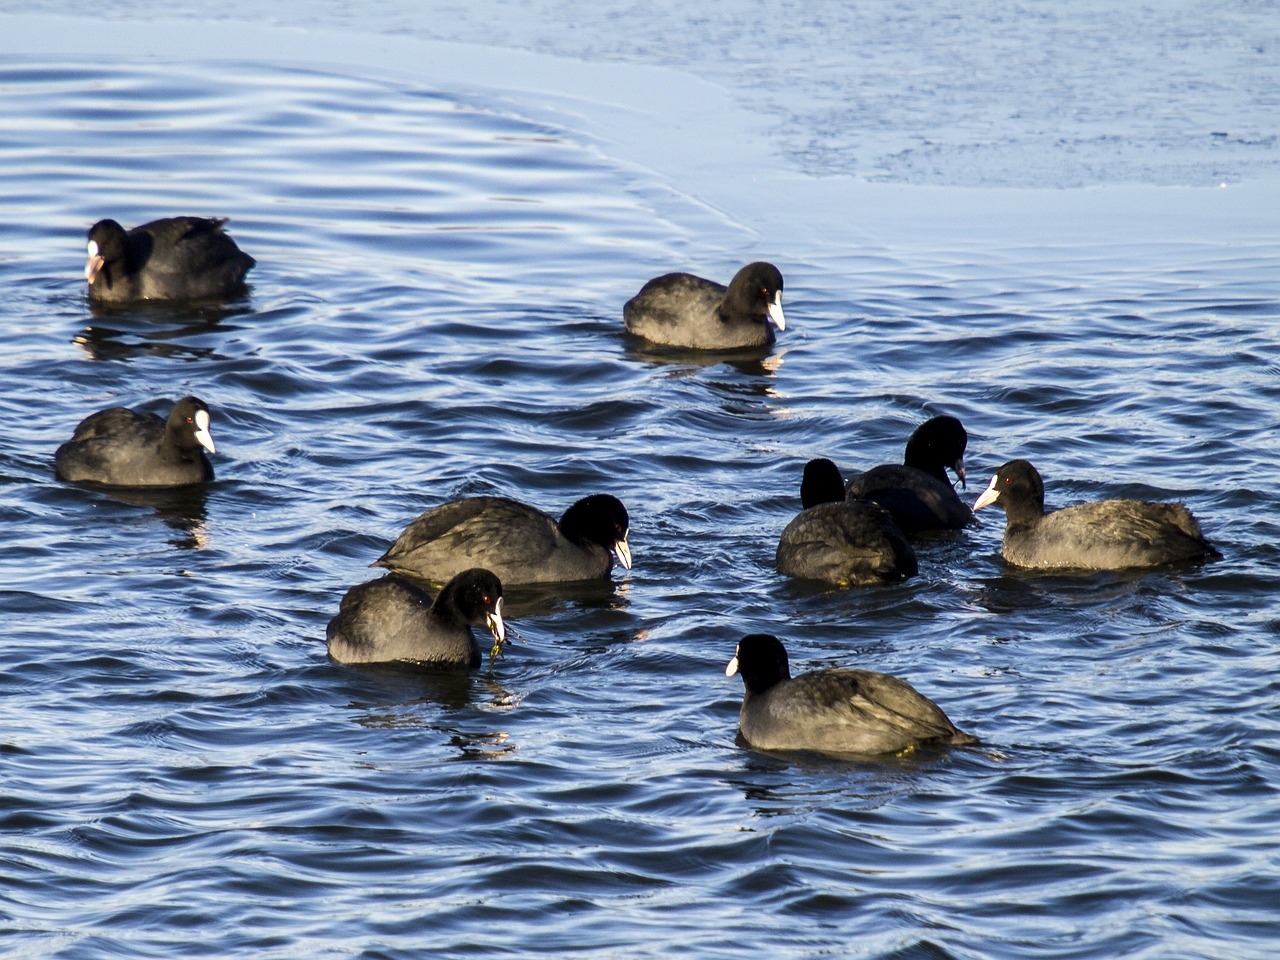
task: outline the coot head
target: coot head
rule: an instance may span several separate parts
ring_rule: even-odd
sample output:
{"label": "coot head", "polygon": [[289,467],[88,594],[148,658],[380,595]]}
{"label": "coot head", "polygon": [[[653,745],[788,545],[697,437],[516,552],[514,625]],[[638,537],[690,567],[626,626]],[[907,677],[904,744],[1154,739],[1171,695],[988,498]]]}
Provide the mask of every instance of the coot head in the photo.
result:
{"label": "coot head", "polygon": [[559,521],[561,532],[568,539],[575,542],[593,542],[614,553],[619,563],[626,569],[630,569],[632,564],[631,552],[628,544],[629,518],[626,508],[617,498],[607,494],[594,494],[581,499],[569,507]]}
{"label": "coot head", "polygon": [[87,244],[88,258],[85,269],[85,279],[91,285],[106,264],[124,261],[125,256],[126,230],[114,219],[103,219],[94,224],[89,230],[87,236]]}
{"label": "coot head", "polygon": [[506,636],[505,624],[502,616],[503,598],[503,587],[498,577],[488,569],[472,568],[459,574],[447,583],[437,598],[434,607],[445,613],[459,616],[462,623],[485,626],[494,637],[493,656],[497,655]]}
{"label": "coot head", "polygon": [[836,503],[845,501],[845,485],[837,465],[828,458],[815,458],[807,462],[804,469],[800,491],[803,508],[807,509],[825,503]]}
{"label": "coot head", "polygon": [[1038,516],[1044,514],[1044,486],[1042,478],[1034,466],[1026,460],[1016,459],[1003,464],[993,477],[988,487],[974,503],[974,511],[992,504],[998,504],[1012,517],[1026,513]]}
{"label": "coot head", "polygon": [[208,406],[201,400],[193,396],[186,396],[177,402],[170,411],[166,423],[166,432],[183,449],[194,449],[197,445],[212,453],[216,453],[215,445],[210,432],[210,414]]}
{"label": "coot head", "polygon": [[782,643],[776,636],[766,634],[752,634],[743,637],[738,644],[734,657],[726,664],[725,676],[741,675],[746,686],[753,694],[761,694],[784,681],[790,679],[789,659]]}
{"label": "coot head", "polygon": [[920,425],[912,434],[907,443],[904,460],[905,465],[925,471],[947,482],[946,469],[953,470],[963,485],[967,486],[964,459],[968,438],[966,430],[958,419],[952,416],[937,416]]}
{"label": "coot head", "polygon": [[722,309],[734,316],[747,316],[758,317],[761,321],[773,323],[780,331],[785,329],[785,319],[782,308],[783,277],[777,267],[767,262],[754,262],[740,269],[729,284]]}

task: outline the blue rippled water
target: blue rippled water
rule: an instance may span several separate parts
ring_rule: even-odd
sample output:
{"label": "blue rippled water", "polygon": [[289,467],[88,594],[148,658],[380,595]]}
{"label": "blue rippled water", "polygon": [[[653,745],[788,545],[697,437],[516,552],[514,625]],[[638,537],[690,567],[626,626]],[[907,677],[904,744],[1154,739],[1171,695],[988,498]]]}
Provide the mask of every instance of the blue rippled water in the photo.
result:
{"label": "blue rippled water", "polygon": [[[1133,155],[1161,173],[1118,193],[1069,189],[1092,163],[1024,195],[1005,191],[1020,157],[1052,154],[1009,135],[976,166],[954,136],[928,153],[940,167],[874,165],[875,192],[824,178],[859,132],[858,117],[823,111],[822,57],[805,74],[798,44],[820,51],[869,21],[791,22],[780,77],[746,84],[751,57],[706,62],[721,34],[665,48],[650,34],[633,60],[668,70],[663,97],[713,81],[745,104],[787,107],[760,173],[801,225],[778,233],[749,214],[769,204],[642,161],[592,124],[635,108],[609,99],[623,38],[600,16],[553,44],[538,26],[460,16],[458,29],[426,30],[416,7],[392,8],[389,21],[426,40],[507,44],[601,68],[600,100],[581,88],[581,124],[564,122],[566,97],[497,75],[490,90],[374,65],[299,59],[288,8],[246,55],[180,57],[120,48],[121,22],[67,32],[67,55],[51,56],[57,22],[0,65],[0,269],[4,388],[0,393],[0,585],[7,640],[0,652],[0,952],[16,957],[843,956],[882,958],[1271,957],[1280,920],[1280,756],[1276,426],[1280,407],[1276,226],[1261,212],[1230,223],[1191,137],[1162,166],[1159,131],[1138,127],[1101,184],[1131,183]],[[959,536],[923,544],[919,578],[885,588],[826,592],[774,573],[776,535],[796,511],[802,462],[827,454],[849,471],[897,458],[913,424],[943,411],[969,427],[970,500],[1000,462],[1021,455],[1040,464],[1053,506],[1112,495],[1186,500],[1226,557],[1202,568],[1081,576],[1029,576],[1001,563],[999,512]],[[432,504],[475,492],[514,495],[555,512],[587,491],[613,491],[630,507],[635,568],[608,585],[509,597],[516,640],[497,664],[463,678],[329,663],[322,636],[340,598],[408,521]],[[757,754],[734,741],[741,684],[722,672],[739,636],[759,629],[785,637],[796,668],[851,664],[907,677],[983,745],[858,763]],[[82,295],[83,231],[101,215],[132,223],[172,212],[230,215],[233,235],[259,260],[247,298],[220,307],[93,309]],[[112,404],[150,405],[191,391],[212,405],[218,481],[197,492],[109,492],[56,482],[51,453],[87,412]],[[621,305],[649,276],[676,267],[722,277],[757,257],[783,266],[788,328],[766,357],[698,358],[645,349],[621,333]],[[902,23],[885,18],[862,55],[872,93],[903,56]],[[1222,154],[1244,188],[1271,175],[1263,128]],[[924,85],[877,118],[881,132],[928,107]],[[1243,52],[1229,75],[1267,77]],[[1231,7],[1243,31],[1269,19]],[[349,26],[335,7],[316,27]],[[1160,36],[1191,33],[1176,17]]]}

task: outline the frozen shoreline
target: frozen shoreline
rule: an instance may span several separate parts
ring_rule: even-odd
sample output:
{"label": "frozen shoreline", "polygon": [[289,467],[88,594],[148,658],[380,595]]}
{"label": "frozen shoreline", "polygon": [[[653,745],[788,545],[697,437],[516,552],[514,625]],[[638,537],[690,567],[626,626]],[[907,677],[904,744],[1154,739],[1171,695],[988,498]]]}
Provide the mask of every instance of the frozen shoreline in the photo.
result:
{"label": "frozen shoreline", "polygon": [[[765,119],[742,108],[728,90],[676,68],[638,64],[592,62],[513,49],[309,27],[256,25],[250,33],[240,22],[176,20],[114,20],[38,15],[0,15],[0,47],[11,55],[37,59],[127,57],[199,59],[268,62],[413,82],[557,128],[593,146],[620,166],[650,170],[656,183],[671,188],[671,209],[658,194],[659,212],[685,224],[706,213],[725,226],[747,230],[752,241],[772,249],[813,248],[818,258],[828,243],[855,244],[870,249],[906,245],[955,249],[966,244],[1026,247],[1085,244],[1256,243],[1277,235],[1272,211],[1280,205],[1280,180],[1267,179],[1209,187],[1120,185],[1066,188],[953,187],[864,181],[851,176],[810,176],[791,167],[774,151]],[[708,149],[727,142],[732,150]]]}

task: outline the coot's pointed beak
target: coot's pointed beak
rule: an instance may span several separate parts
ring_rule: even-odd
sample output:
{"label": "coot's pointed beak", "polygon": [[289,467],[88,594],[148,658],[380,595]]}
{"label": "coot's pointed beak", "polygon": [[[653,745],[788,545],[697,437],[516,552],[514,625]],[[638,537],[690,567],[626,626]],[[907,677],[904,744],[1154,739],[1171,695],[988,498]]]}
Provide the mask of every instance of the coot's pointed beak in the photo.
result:
{"label": "coot's pointed beak", "polygon": [[207,450],[211,453],[216,453],[215,445],[209,430],[210,417],[207,411],[197,410],[194,417],[196,429],[194,435],[197,441]]}
{"label": "coot's pointed beak", "polygon": [[739,664],[736,649],[735,654],[731,659],[726,666],[725,671],[725,676],[733,676],[737,674],[739,669]]}
{"label": "coot's pointed beak", "polygon": [[778,290],[772,302],[767,305],[767,314],[770,321],[773,322],[779,331],[785,330],[786,326],[781,302],[782,296],[782,291]]}
{"label": "coot's pointed beak", "polygon": [[505,627],[501,612],[503,602],[503,598],[499,597],[496,602],[493,611],[486,613],[486,625],[493,635],[494,641],[490,651],[490,658],[491,662],[495,660],[502,655],[502,649],[506,634]]}
{"label": "coot's pointed beak", "polygon": [[632,560],[631,551],[627,540],[628,534],[624,533],[621,539],[615,541],[614,548],[614,552],[620,564],[626,569],[630,569],[632,565]]}
{"label": "coot's pointed beak", "polygon": [[974,503],[973,509],[977,510],[996,502],[999,496],[999,492],[997,488],[998,474],[993,476],[989,486]]}
{"label": "coot's pointed beak", "polygon": [[499,597],[496,602],[493,610],[486,614],[486,625],[494,637],[495,642],[494,649],[497,650],[505,640],[506,632],[502,614],[503,598]]}
{"label": "coot's pointed beak", "polygon": [[88,283],[92,284],[105,262],[99,251],[96,243],[90,242],[88,245],[88,258],[85,269],[85,278]]}

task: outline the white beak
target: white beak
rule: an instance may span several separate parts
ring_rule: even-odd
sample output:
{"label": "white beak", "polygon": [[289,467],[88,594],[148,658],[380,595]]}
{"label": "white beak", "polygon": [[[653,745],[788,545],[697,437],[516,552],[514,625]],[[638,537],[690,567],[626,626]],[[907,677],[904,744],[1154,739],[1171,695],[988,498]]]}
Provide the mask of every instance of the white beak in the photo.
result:
{"label": "white beak", "polygon": [[725,676],[733,676],[737,674],[739,669],[738,659],[736,649],[735,654],[731,659],[726,666],[725,671]]}
{"label": "white beak", "polygon": [[210,417],[207,411],[197,409],[194,418],[196,428],[195,437],[200,444],[211,453],[216,453],[215,445],[209,430]]}
{"label": "white beak", "polygon": [[779,331],[785,330],[786,325],[781,302],[782,292],[780,289],[776,294],[774,300],[767,306],[767,314],[770,321],[773,322]]}
{"label": "white beak", "polygon": [[503,598],[499,597],[495,605],[495,611],[486,615],[486,625],[494,637],[497,645],[502,644],[505,640],[505,626],[502,615]]}
{"label": "white beak", "polygon": [[999,496],[999,492],[997,486],[998,474],[993,476],[989,486],[974,503],[973,509],[976,510],[996,502]]}
{"label": "white beak", "polygon": [[614,544],[614,552],[620,564],[626,569],[630,569],[632,565],[632,558],[630,548],[628,544],[628,535],[624,534],[623,538]]}
{"label": "white beak", "polygon": [[87,246],[88,254],[88,259],[85,269],[85,277],[87,282],[92,284],[105,262],[99,251],[98,246],[96,242],[90,241]]}

